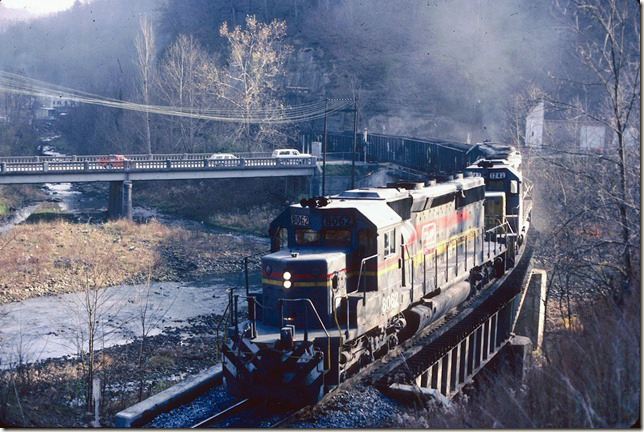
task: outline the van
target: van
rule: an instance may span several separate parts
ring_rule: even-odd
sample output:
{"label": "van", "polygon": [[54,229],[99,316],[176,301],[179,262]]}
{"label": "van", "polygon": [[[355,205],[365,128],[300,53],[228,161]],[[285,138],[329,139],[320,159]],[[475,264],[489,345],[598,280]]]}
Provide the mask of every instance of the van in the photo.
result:
{"label": "van", "polygon": [[294,149],[277,149],[272,152],[272,157],[275,158],[306,158],[310,157],[310,155],[305,153],[301,154],[298,150]]}

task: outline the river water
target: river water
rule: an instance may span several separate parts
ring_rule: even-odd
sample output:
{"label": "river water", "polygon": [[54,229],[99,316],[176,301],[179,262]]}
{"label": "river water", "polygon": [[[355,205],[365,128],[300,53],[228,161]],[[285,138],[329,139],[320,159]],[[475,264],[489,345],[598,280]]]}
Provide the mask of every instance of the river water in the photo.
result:
{"label": "river water", "polygon": [[[147,311],[149,331],[148,336],[159,334],[166,327],[183,327],[187,319],[206,314],[223,314],[228,302],[226,290],[232,288],[243,290],[243,279],[241,274],[211,275],[199,281],[183,282],[152,282],[148,288],[145,284],[112,286],[98,291],[100,320],[103,324],[98,331],[99,348],[131,342],[134,337],[141,335],[141,312],[144,305],[148,305]],[[83,312],[87,302],[81,293],[71,293],[29,299],[0,305],[0,369],[5,369],[20,362],[29,362],[78,354],[79,345],[87,343],[87,314]],[[106,211],[107,194],[84,194],[71,183],[45,184],[45,189],[51,200],[57,202],[62,211],[74,214],[77,218]],[[207,228],[198,222],[166,216],[151,209],[135,207],[133,213],[135,219],[147,220],[153,217],[166,224],[177,225],[190,229],[206,229],[210,231],[257,240],[256,236],[234,233],[219,228]],[[18,210],[11,219],[0,226],[0,233],[26,220],[39,205],[35,204]],[[260,289],[261,275],[256,271],[250,274],[251,291]],[[47,139],[43,142],[43,153],[52,156],[61,155],[50,146],[46,145]],[[239,301],[240,309],[245,306],[245,302]]]}
{"label": "river water", "polygon": [[[48,196],[48,200],[57,203],[60,209],[65,212],[77,213],[82,212],[80,196],[81,192],[74,189],[72,183],[46,183],[42,186],[44,191]],[[27,220],[38,207],[42,202],[17,209],[10,218],[0,224],[0,233],[4,232],[10,229],[14,226]],[[58,134],[41,139],[42,154],[48,156],[65,156],[57,151],[48,143],[60,137]]]}
{"label": "river water", "polygon": [[[223,314],[228,304],[227,289],[236,286],[238,274],[216,276],[200,282],[152,282],[149,289],[144,285],[120,285],[98,290],[98,319],[102,324],[97,330],[97,343],[99,348],[131,342],[133,338],[142,334],[141,321],[142,312],[146,306],[147,325],[150,329],[148,336],[158,335],[165,327],[183,327],[188,319],[200,315]],[[79,352],[79,346],[85,346],[87,339],[87,323],[86,302],[83,292],[41,297],[0,305],[0,370],[24,362],[30,363],[40,360],[74,355]],[[259,287],[254,285],[251,289],[255,292]],[[246,302],[239,301],[240,307]]]}

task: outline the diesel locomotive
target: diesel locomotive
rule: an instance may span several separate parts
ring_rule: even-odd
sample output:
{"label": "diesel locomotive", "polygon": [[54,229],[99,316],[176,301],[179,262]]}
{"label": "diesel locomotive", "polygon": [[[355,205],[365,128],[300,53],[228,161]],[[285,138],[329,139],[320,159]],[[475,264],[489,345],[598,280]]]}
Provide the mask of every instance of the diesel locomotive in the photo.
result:
{"label": "diesel locomotive", "polygon": [[227,391],[236,396],[300,403],[314,403],[353,373],[476,295],[513,267],[522,247],[529,222],[530,206],[528,182],[522,178],[520,154],[511,148],[497,147],[490,157],[478,161],[453,178],[440,182],[389,184],[385,187],[353,189],[334,196],[305,199],[283,211],[270,225],[271,253],[262,258],[262,292],[248,295],[248,320],[239,323],[235,314],[223,352],[223,370]]}

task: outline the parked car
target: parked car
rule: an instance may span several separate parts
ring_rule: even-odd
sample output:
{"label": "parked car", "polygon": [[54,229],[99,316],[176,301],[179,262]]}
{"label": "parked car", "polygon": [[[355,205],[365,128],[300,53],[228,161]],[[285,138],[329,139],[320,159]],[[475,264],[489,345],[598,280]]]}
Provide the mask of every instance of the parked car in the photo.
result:
{"label": "parked car", "polygon": [[238,157],[232,154],[226,153],[216,153],[211,155],[208,159],[217,161],[213,164],[216,166],[221,166],[225,165],[225,161],[228,160],[235,160],[239,159]]}
{"label": "parked car", "polygon": [[100,158],[96,161],[98,161],[100,167],[108,168],[123,168],[125,161],[129,161],[124,155],[114,154],[107,157]]}

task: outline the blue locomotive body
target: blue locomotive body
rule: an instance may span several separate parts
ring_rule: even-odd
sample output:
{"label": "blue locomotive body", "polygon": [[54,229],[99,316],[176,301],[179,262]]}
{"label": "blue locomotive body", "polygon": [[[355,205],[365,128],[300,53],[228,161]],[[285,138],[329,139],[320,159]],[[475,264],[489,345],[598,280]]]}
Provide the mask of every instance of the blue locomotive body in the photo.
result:
{"label": "blue locomotive body", "polygon": [[[262,293],[248,296],[249,321],[229,328],[230,337],[224,349],[224,377],[229,393],[240,396],[282,400],[295,403],[314,402],[352,373],[452,310],[512,266],[528,221],[529,208],[523,205],[525,190],[520,171],[520,157],[516,154],[512,161],[499,159],[480,161],[452,180],[438,184],[406,183],[391,184],[386,187],[349,190],[333,197],[305,200],[284,210],[270,225],[271,253],[262,258]],[[486,195],[495,200],[496,205],[486,205]],[[493,190],[488,190],[491,181],[495,181]]]}

